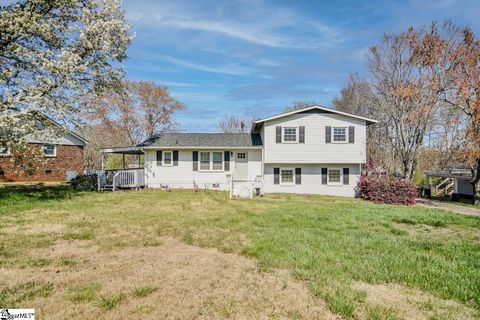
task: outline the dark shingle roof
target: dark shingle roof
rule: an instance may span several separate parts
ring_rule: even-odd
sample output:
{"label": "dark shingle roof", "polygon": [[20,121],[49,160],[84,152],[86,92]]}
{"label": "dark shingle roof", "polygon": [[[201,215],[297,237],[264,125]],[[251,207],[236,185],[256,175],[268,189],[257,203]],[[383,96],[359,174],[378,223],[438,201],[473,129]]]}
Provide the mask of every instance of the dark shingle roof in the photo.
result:
{"label": "dark shingle roof", "polygon": [[156,136],[143,142],[138,146],[153,147],[247,147],[262,146],[262,141],[259,134],[243,133],[165,133]]}

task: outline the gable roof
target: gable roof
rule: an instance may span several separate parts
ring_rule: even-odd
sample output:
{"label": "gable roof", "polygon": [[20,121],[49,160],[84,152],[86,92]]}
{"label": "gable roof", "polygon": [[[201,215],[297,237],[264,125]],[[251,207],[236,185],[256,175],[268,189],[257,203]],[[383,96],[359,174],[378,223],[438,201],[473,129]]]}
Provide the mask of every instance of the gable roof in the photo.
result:
{"label": "gable roof", "polygon": [[372,119],[351,114],[332,109],[319,106],[311,106],[304,108],[295,110],[279,114],[269,117],[261,119],[255,120],[253,121],[252,130],[253,132],[257,125],[262,124],[267,121],[269,121],[289,116],[295,114],[302,113],[310,111],[315,111],[315,110],[327,113],[337,114],[358,119],[366,121],[368,125],[373,124],[379,121]]}
{"label": "gable roof", "polygon": [[259,134],[243,133],[163,133],[145,141],[137,146],[144,147],[170,147],[174,148],[181,147],[185,148],[190,147],[194,148],[225,147],[245,148],[260,147],[263,145],[261,138]]}
{"label": "gable roof", "polygon": [[[90,142],[87,139],[72,130],[68,129],[67,127],[63,125],[46,115],[40,112],[34,111],[32,113],[36,120],[40,122],[49,122],[54,126],[60,128],[63,134],[64,138],[65,134],[69,134],[79,140],[85,145]],[[32,140],[33,137],[29,139],[29,142],[39,142],[35,139]]]}
{"label": "gable roof", "polygon": [[45,118],[53,123],[57,126],[61,128],[66,132],[70,134],[76,138],[80,140],[84,143],[87,144],[89,141],[85,138],[78,134],[72,130],[68,129],[67,127],[62,125],[54,120],[44,115]]}

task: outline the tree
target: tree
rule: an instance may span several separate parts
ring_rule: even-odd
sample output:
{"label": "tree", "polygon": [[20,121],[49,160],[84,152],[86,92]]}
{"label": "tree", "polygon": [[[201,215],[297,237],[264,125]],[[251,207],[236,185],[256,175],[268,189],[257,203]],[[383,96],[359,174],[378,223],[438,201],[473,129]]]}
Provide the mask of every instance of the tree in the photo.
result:
{"label": "tree", "polygon": [[115,63],[122,62],[126,57],[126,51],[133,38],[129,31],[129,26],[125,21],[121,0],[52,0],[48,1],[25,0],[0,7],[0,145],[12,146],[26,143],[27,135],[39,136],[58,131],[58,126],[52,126],[43,130],[37,130],[39,113],[45,115],[59,122],[77,121],[82,107],[77,103],[83,95],[101,91],[116,85],[123,76],[123,70],[115,67]]}
{"label": "tree", "polygon": [[85,116],[89,125],[84,129],[84,133],[90,142],[86,149],[86,167],[97,167],[100,161],[98,154],[98,149],[103,147],[136,145],[163,132],[174,132],[178,129],[174,117],[175,113],[185,108],[183,104],[172,97],[167,87],[157,85],[153,82],[142,81],[138,82],[124,82],[121,90],[113,90],[97,95],[93,95],[86,98],[83,103],[88,111]]}
{"label": "tree", "polygon": [[434,87],[437,97],[444,103],[452,108],[461,110],[467,118],[463,143],[458,157],[470,166],[472,174],[471,183],[474,189],[474,200],[475,204],[480,204],[480,41],[469,28],[460,28],[448,21],[440,29],[437,23],[433,23],[430,28],[424,31],[410,30],[410,43],[413,53],[413,62],[429,71],[426,80]]}
{"label": "tree", "polygon": [[139,100],[139,106],[144,115],[143,120],[146,138],[149,139],[159,132],[176,131],[176,123],[174,122],[172,117],[174,113],[186,107],[182,103],[171,97],[169,90],[166,86],[159,86],[152,82],[145,81],[141,81],[137,83],[132,83],[133,89]]}
{"label": "tree", "polygon": [[374,117],[371,105],[372,101],[372,90],[368,81],[362,78],[357,74],[351,74],[347,82],[341,90],[339,95],[333,99],[332,104],[335,109],[340,111],[357,115],[372,118]]}
{"label": "tree", "polygon": [[[339,95],[333,99],[332,104],[335,109],[340,111],[374,119],[378,117],[373,106],[373,92],[369,82],[357,74],[353,74],[349,78],[347,82],[341,90]],[[389,172],[394,172],[398,166],[390,143],[385,143],[385,138],[387,130],[386,123],[382,122],[367,127],[367,158],[374,161],[378,165]]]}
{"label": "tree", "polygon": [[285,107],[285,112],[287,112],[302,109],[313,106],[318,105],[320,105],[314,102],[299,101],[297,101],[290,105]]}
{"label": "tree", "polygon": [[390,144],[393,154],[400,162],[403,177],[411,180],[418,164],[420,150],[423,145],[425,135],[430,125],[436,106],[437,101],[430,83],[424,81],[424,68],[412,62],[412,53],[410,49],[409,35],[404,33],[399,35],[385,35],[381,44],[371,47],[368,63],[371,78],[372,100],[372,106],[375,118],[380,120],[385,130],[383,140]]}
{"label": "tree", "polygon": [[246,115],[234,115],[230,116],[227,116],[220,120],[217,126],[218,131],[224,133],[246,133],[250,132],[251,126],[253,119],[254,118]]}

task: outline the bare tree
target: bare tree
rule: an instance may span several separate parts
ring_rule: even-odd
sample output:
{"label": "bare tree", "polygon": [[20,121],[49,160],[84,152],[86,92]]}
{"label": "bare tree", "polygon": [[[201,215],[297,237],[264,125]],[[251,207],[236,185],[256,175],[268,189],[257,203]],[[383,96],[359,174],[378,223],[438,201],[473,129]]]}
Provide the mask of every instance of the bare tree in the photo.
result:
{"label": "bare tree", "polygon": [[435,109],[437,100],[430,84],[424,80],[424,69],[411,62],[412,58],[408,34],[385,35],[381,44],[371,47],[368,63],[371,78],[372,100],[372,109],[377,119],[381,121],[385,129],[383,140],[390,144],[394,155],[400,162],[403,177],[411,179],[418,165],[419,152],[423,144],[425,135],[430,125]]}
{"label": "bare tree", "polygon": [[[340,111],[375,119],[379,116],[375,114],[373,106],[373,93],[370,84],[366,79],[362,78],[357,74],[353,74],[349,78],[347,82],[341,90],[339,96],[333,99],[332,104],[335,109]],[[378,165],[390,172],[394,172],[398,165],[392,150],[392,145],[389,143],[385,143],[385,138],[387,130],[385,123],[381,122],[367,128],[367,159],[372,160]]]}
{"label": "bare tree", "polygon": [[371,106],[372,100],[372,91],[369,82],[361,77],[357,74],[351,74],[347,82],[341,90],[339,96],[335,97],[332,102],[333,107],[337,110],[365,117],[373,117],[373,111]]}
{"label": "bare tree", "polygon": [[178,111],[185,108],[184,104],[173,98],[166,86],[158,86],[152,82],[144,81],[140,81],[140,82],[132,84],[134,92],[138,98],[139,106],[143,114],[143,119],[145,130],[145,134],[147,139],[152,137],[159,132],[176,131],[177,124],[173,121],[173,115]]}
{"label": "bare tree", "polygon": [[224,133],[246,133],[250,132],[251,126],[254,119],[253,117],[245,115],[234,115],[230,116],[227,116],[220,120],[217,126],[218,131]]}
{"label": "bare tree", "polygon": [[297,101],[292,104],[293,105],[286,106],[284,110],[285,112],[297,110],[302,109],[313,106],[318,105],[320,105],[314,102],[298,101]]}
{"label": "bare tree", "polygon": [[88,117],[94,125],[97,124],[102,126],[120,136],[130,144],[137,144],[159,133],[177,130],[177,125],[173,117],[175,113],[185,107],[182,103],[171,97],[168,88],[163,86],[159,86],[152,82],[141,81],[139,82],[129,82],[124,85],[123,90],[118,90],[106,92],[99,96],[90,97],[86,102],[90,107]]}
{"label": "bare tree", "polygon": [[160,133],[177,131],[178,126],[174,119],[174,115],[185,107],[182,103],[171,97],[168,88],[159,86],[152,82],[141,81],[125,83],[121,90],[112,90],[96,96],[91,96],[84,101],[89,110],[85,116],[89,125],[84,128],[82,132],[89,140],[85,154],[86,166],[92,168],[98,166],[100,159],[97,149],[105,147],[135,145]]}
{"label": "bare tree", "polygon": [[480,41],[469,28],[461,28],[448,21],[440,29],[435,22],[427,31],[410,31],[410,42],[413,52],[413,61],[422,68],[426,68],[429,72],[426,79],[435,90],[438,98],[449,107],[460,110],[466,116],[465,127],[465,132],[458,158],[471,167],[472,176],[471,183],[474,189],[474,195],[475,203],[480,203]]}

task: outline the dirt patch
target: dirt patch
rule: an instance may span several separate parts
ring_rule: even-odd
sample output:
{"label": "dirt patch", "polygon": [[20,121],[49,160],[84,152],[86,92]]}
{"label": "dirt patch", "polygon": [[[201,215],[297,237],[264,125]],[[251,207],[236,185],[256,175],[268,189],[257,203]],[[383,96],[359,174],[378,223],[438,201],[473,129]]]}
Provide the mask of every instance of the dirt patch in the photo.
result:
{"label": "dirt patch", "polygon": [[[20,270],[5,269],[1,270],[3,281],[10,288],[32,281],[39,283],[51,283],[54,287],[49,297],[38,297],[28,303],[28,307],[35,307],[40,318],[58,319],[73,318],[96,318],[115,319],[128,317],[156,319],[223,319],[227,318],[240,319],[296,318],[317,319],[335,319],[334,315],[329,312],[322,301],[312,297],[306,285],[302,282],[294,279],[285,271],[270,273],[260,272],[254,260],[234,254],[226,254],[214,249],[205,249],[187,245],[172,238],[160,237],[158,247],[132,247],[104,252],[86,245],[89,241],[64,241],[49,249],[38,250],[37,254],[46,258],[55,260],[68,254],[77,258],[82,258],[85,262],[69,268],[62,268],[54,264],[41,268],[28,268]],[[100,289],[93,300],[72,302],[71,287],[87,287],[98,283]],[[143,287],[156,288],[152,292],[142,298],[132,294],[133,290]],[[115,305],[109,310],[104,306]],[[100,304],[101,297],[106,297]]]}
{"label": "dirt patch", "polygon": [[371,305],[378,305],[388,309],[393,309],[403,319],[410,319],[414,320],[439,318],[442,319],[478,319],[479,315],[477,311],[453,300],[447,300],[436,297],[430,294],[417,289],[412,289],[396,284],[378,284],[374,285],[361,282],[354,282],[353,289],[365,291],[367,294],[366,302]]}

